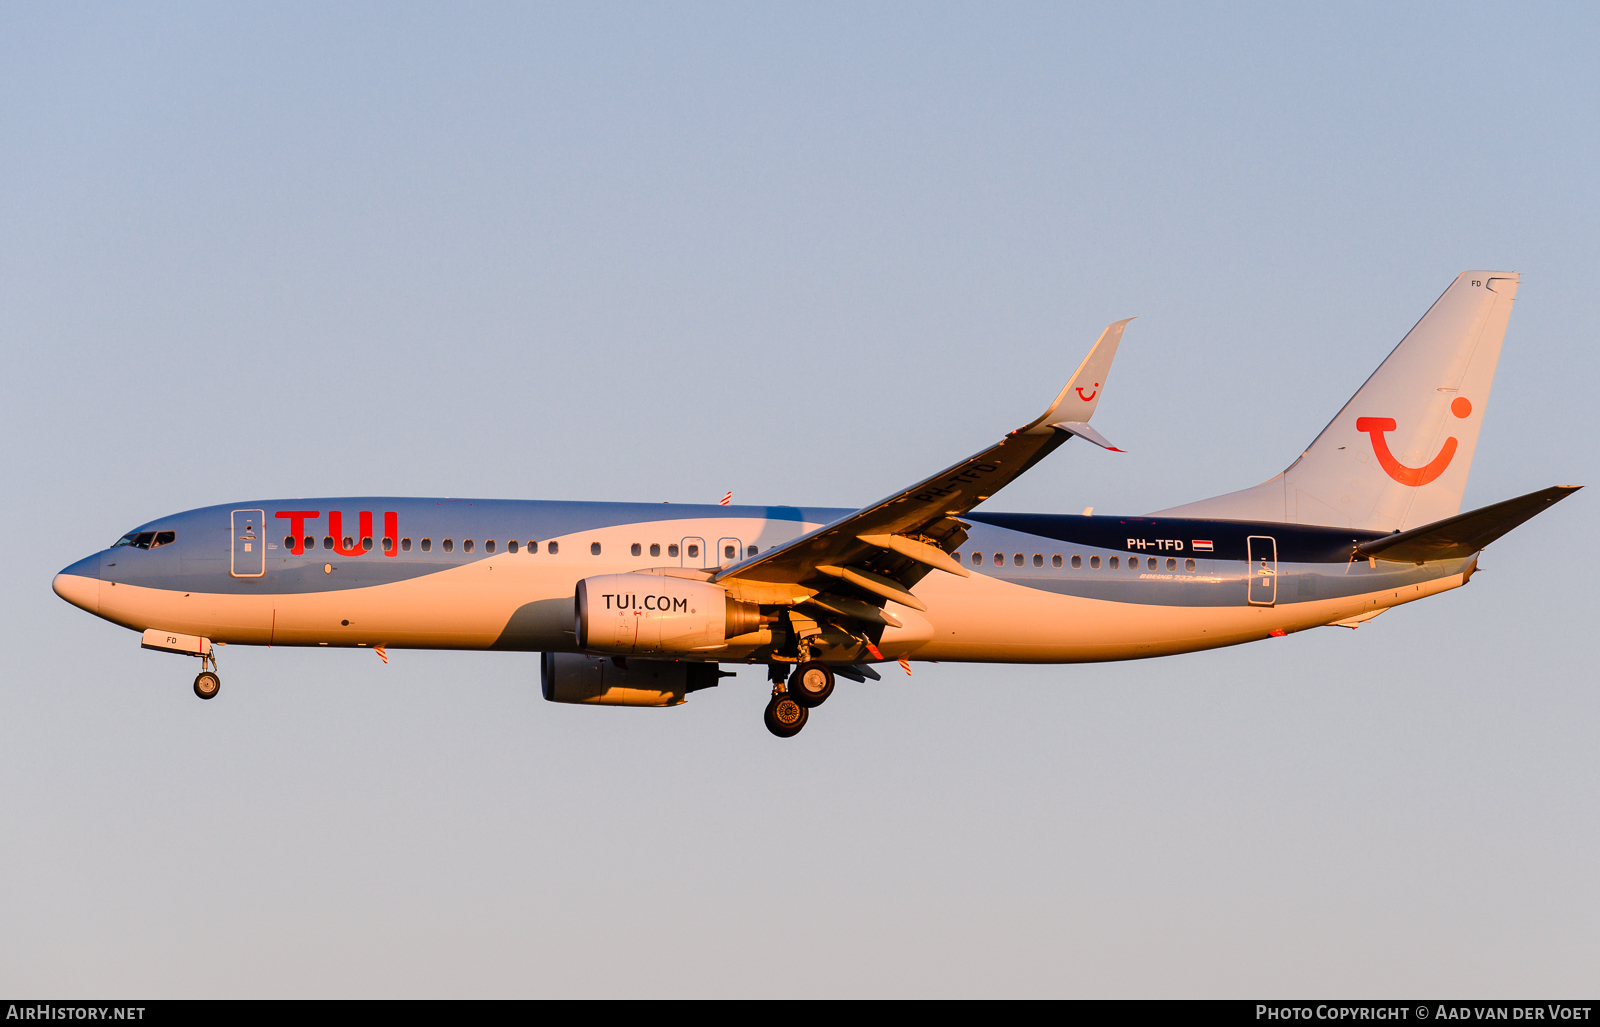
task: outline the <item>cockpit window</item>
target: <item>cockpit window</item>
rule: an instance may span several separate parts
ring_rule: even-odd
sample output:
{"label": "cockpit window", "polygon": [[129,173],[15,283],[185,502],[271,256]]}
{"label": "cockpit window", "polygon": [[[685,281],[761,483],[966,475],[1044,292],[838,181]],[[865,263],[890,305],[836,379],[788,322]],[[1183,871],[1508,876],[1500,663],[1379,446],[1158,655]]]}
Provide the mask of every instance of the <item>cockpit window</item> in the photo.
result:
{"label": "cockpit window", "polygon": [[175,532],[130,532],[117,541],[112,548],[127,546],[143,549],[148,549],[170,543],[175,540]]}
{"label": "cockpit window", "polygon": [[154,540],[151,545],[151,548],[155,548],[175,542],[175,531],[162,531],[156,533]]}

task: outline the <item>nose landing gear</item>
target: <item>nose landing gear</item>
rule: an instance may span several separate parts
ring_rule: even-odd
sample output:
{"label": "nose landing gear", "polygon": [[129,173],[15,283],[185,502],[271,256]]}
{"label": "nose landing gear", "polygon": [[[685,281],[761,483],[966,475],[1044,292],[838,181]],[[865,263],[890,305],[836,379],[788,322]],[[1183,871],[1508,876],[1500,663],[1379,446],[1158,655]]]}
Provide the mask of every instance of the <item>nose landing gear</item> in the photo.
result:
{"label": "nose landing gear", "polygon": [[196,695],[200,698],[206,700],[214,698],[220,690],[220,679],[217,674],[210,671],[202,671],[195,679],[193,688]]}
{"label": "nose landing gear", "polygon": [[220,678],[216,671],[217,665],[213,654],[207,653],[201,655],[203,669],[195,678],[193,688],[197,697],[204,700],[209,700],[215,697],[220,691]]}

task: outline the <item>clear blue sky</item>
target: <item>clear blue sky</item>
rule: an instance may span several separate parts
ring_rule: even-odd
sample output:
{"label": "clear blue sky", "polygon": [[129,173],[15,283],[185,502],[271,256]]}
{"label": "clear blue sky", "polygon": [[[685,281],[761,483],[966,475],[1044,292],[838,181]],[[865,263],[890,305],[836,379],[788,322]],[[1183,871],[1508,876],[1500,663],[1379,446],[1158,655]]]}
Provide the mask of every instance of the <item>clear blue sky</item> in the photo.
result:
{"label": "clear blue sky", "polygon": [[159,514],[246,497],[383,494],[781,503],[857,506],[969,453],[1041,411],[1105,323],[1136,314],[1095,422],[1127,455],[1070,445],[989,504],[999,510],[1143,512],[1256,483],[1289,463],[1460,270],[1524,273],[1466,500],[1478,506],[1556,483],[1597,483],[1597,16],[1589,5],[438,5],[15,5],[0,7],[0,524],[0,992],[63,995],[1529,996],[1592,993],[1600,964],[1600,705],[1594,663],[1596,498],[1585,491],[1492,547],[1471,587],[1343,629],[1157,662],[1048,668],[940,665],[839,692],[800,738],[781,743],[761,729],[762,676],[749,670],[676,710],[579,709],[543,703],[529,655],[228,650],[218,702],[194,699],[192,661],[139,650],[135,635],[80,613],[49,593],[53,572]]}

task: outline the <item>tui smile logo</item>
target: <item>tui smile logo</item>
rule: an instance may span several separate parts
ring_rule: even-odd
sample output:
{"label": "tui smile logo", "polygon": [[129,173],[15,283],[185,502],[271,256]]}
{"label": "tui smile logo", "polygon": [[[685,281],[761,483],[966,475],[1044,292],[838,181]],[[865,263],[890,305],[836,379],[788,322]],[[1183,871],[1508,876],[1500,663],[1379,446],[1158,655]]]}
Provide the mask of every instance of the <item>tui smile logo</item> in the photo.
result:
{"label": "tui smile logo", "polygon": [[1081,400],[1086,402],[1091,401],[1098,395],[1098,390],[1100,383],[1094,383],[1094,391],[1086,396],[1082,387],[1076,387],[1075,390]]}
{"label": "tui smile logo", "polygon": [[[1397,423],[1393,418],[1361,417],[1356,420],[1356,430],[1370,435],[1374,451],[1383,470],[1394,480],[1406,486],[1419,487],[1435,481],[1449,466],[1458,448],[1458,440],[1452,436],[1447,438],[1436,457],[1423,466],[1414,468],[1401,463],[1391,452],[1385,434],[1396,429]],[[1464,397],[1457,397],[1451,404],[1450,410],[1455,417],[1464,419],[1472,413],[1472,404]]]}

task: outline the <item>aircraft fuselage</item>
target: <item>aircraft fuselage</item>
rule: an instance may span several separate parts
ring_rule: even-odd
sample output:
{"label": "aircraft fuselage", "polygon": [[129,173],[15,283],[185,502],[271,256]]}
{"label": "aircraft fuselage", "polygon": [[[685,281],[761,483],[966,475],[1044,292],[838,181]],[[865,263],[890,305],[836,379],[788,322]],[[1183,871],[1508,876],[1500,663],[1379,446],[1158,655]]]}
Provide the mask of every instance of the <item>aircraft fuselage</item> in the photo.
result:
{"label": "aircraft fuselage", "polygon": [[[639,571],[713,571],[782,545],[852,511],[814,508],[355,497],[245,503],[205,508],[155,520],[129,533],[125,542],[63,569],[55,589],[72,603],[128,629],[182,632],[227,644],[574,652],[574,589],[583,578]],[[1353,557],[1354,546],[1385,533],[1274,522],[971,512],[967,540],[953,553],[970,577],[933,571],[915,587],[925,613],[888,603],[900,627],[886,627],[878,644],[881,659],[1047,663],[1136,659],[1220,647],[1358,618],[1466,583],[1475,557],[1415,564]],[[764,663],[782,640],[756,636],[692,658]],[[861,663],[873,660],[854,639],[833,636],[817,654],[824,659]]]}

